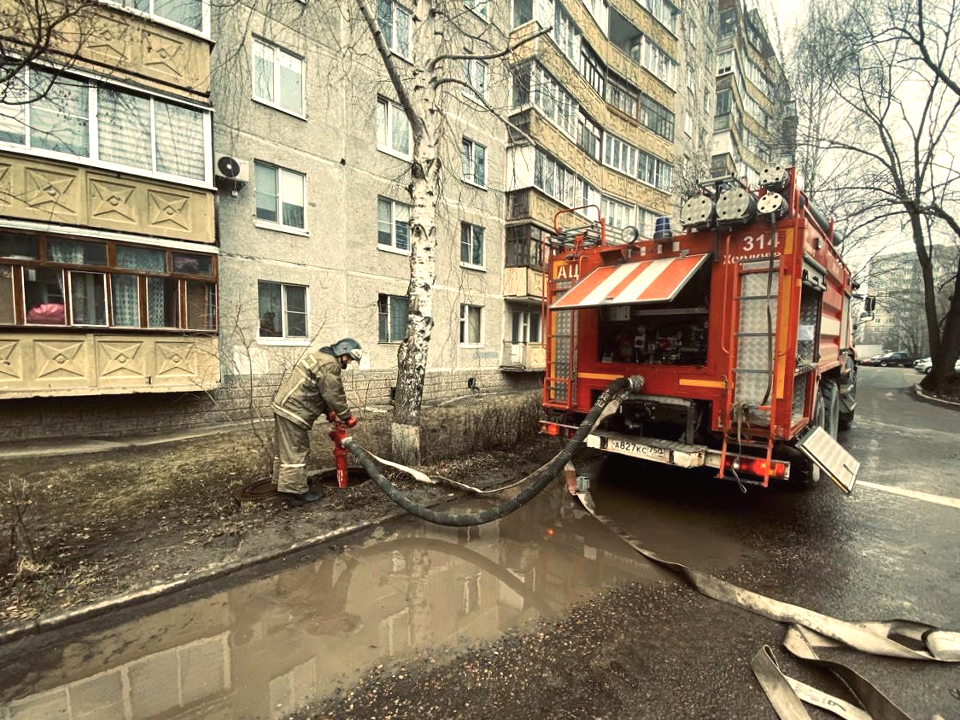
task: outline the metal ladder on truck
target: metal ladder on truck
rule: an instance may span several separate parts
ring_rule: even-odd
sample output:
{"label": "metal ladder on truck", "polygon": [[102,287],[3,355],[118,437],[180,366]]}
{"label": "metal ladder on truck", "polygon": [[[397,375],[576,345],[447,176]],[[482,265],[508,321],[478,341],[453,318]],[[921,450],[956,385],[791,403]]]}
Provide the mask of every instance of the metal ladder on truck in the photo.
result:
{"label": "metal ladder on truck", "polygon": [[[738,454],[744,446],[765,452],[766,458],[765,470],[761,485],[767,487],[770,480],[777,408],[776,345],[775,331],[779,323],[779,311],[778,294],[783,280],[780,259],[765,259],[733,264],[735,294],[730,313],[730,330],[724,339],[725,349],[729,350],[733,376],[727,387],[726,414],[720,464],[719,477],[725,473],[731,444],[735,444]],[[748,432],[763,426],[755,424],[766,420],[766,439],[763,443],[743,435],[745,427]]]}

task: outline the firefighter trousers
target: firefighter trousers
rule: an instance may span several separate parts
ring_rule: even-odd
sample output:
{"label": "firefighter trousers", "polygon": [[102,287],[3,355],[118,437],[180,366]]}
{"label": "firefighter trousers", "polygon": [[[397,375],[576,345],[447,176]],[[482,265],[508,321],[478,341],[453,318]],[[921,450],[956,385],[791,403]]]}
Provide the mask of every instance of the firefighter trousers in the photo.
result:
{"label": "firefighter trousers", "polygon": [[309,490],[306,475],[306,461],[310,447],[308,430],[279,415],[275,415],[275,449],[273,469],[273,479],[276,483],[279,492],[290,493],[305,493]]}

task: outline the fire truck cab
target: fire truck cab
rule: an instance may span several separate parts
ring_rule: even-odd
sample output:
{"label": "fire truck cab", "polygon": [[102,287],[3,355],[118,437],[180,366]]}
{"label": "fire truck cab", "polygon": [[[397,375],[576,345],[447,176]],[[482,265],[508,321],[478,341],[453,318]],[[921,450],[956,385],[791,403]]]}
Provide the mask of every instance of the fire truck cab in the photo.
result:
{"label": "fire truck cab", "polygon": [[593,207],[559,212],[544,271],[547,366],[542,400],[548,417],[541,428],[551,434],[568,435],[613,378],[638,374],[644,380],[643,390],[626,395],[618,411],[586,438],[589,447],[676,466],[713,468],[717,477],[766,486],[773,482],[809,483],[823,472],[847,492],[852,489],[860,464],[836,442],[838,431],[852,421],[855,410],[856,370],[853,352],[851,305],[854,288],[850,273],[835,247],[833,229],[810,205],[791,168],[772,166],[762,171],[760,188],[753,190],[730,178],[713,180],[682,205],[680,217],[685,233],[671,234],[667,219],[660,219],[653,239],[641,238],[635,228],[626,229],[622,238],[611,240],[602,219],[577,228],[560,230],[561,214],[591,214]]}

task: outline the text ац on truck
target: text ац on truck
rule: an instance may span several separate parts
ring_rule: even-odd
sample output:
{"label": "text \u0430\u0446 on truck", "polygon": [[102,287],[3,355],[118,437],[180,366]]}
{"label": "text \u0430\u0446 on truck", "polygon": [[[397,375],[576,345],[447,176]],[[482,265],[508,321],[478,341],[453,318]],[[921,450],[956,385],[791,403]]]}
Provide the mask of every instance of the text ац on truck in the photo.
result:
{"label": "text \u0430\u0446 on truck", "polygon": [[[619,410],[587,437],[588,447],[687,468],[714,468],[717,477],[767,487],[772,483],[810,484],[824,473],[847,493],[852,489],[860,464],[837,443],[837,432],[852,423],[855,410],[856,373],[851,314],[854,283],[837,250],[840,240],[798,187],[794,169],[774,165],[761,172],[759,189],[754,191],[732,178],[712,179],[682,205],[680,217],[685,233],[673,235],[667,218],[658,219],[654,239],[643,239],[635,228],[626,228],[618,241],[608,237],[604,221],[583,220],[600,214],[595,205],[561,211],[554,219],[555,231],[544,267],[547,364],[543,400],[547,415],[541,430],[553,435],[568,435],[612,379],[638,374],[644,380],[643,389],[626,396]],[[561,229],[573,221],[582,226]]]}

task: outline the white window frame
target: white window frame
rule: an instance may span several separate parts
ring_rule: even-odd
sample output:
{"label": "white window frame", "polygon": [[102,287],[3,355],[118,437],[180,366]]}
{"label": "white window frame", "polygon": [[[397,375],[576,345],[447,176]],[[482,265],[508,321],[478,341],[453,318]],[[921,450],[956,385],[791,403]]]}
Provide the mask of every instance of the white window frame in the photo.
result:
{"label": "white window frame", "polygon": [[689,111],[685,111],[684,116],[684,131],[687,136],[692,136],[692,119],[691,115]]}
{"label": "white window frame", "polygon": [[[393,0],[382,0],[391,7],[390,24],[390,38],[387,44],[392,52],[402,58],[409,59],[412,55],[412,21],[413,13],[403,5]],[[397,15],[398,11],[407,16],[407,27],[406,48],[402,47],[398,39],[397,26]],[[377,4],[377,20],[379,25],[379,1]]]}
{"label": "white window frame", "polygon": [[[542,333],[543,319],[539,310],[512,310],[511,323],[510,344],[542,344]],[[537,318],[537,335],[534,339],[531,335],[530,329],[532,316]],[[516,333],[519,339],[517,341],[513,341],[514,333],[519,327],[519,332]]]}
{"label": "white window frame", "polygon": [[[378,225],[377,230],[377,248],[382,251],[396,253],[406,255],[410,254],[409,245],[411,241],[410,228],[410,213],[412,206],[392,199],[384,196],[378,196],[377,221]],[[386,245],[379,242],[379,206],[380,202],[390,203],[391,212],[390,219],[391,245]],[[397,225],[397,210],[398,206],[407,209],[408,241],[408,248],[405,249],[397,247],[397,235],[396,231]]]}
{"label": "white window frame", "polygon": [[[409,322],[409,299],[405,296],[399,296],[386,293],[378,293],[378,344],[396,344],[402,342],[406,335],[407,329]],[[402,300],[407,302],[407,315],[404,316],[404,326],[401,335],[399,339],[389,339],[394,336],[390,324],[390,319],[392,316],[391,308],[393,301]],[[387,338],[385,341],[380,334],[380,316],[385,314],[387,325]],[[385,308],[385,312],[380,309],[381,303],[381,297],[386,299]]]}
{"label": "white window frame", "polygon": [[[213,174],[211,153],[209,149],[212,145],[212,130],[211,113],[209,109],[186,102],[169,102],[167,98],[153,95],[146,91],[129,92],[127,86],[117,83],[110,83],[107,89],[120,94],[135,95],[149,101],[150,107],[151,169],[146,169],[133,165],[101,160],[99,156],[98,80],[82,73],[58,76],[71,83],[84,83],[87,87],[87,155],[76,155],[32,146],[31,129],[31,103],[27,102],[10,112],[4,113],[7,117],[17,117],[24,128],[24,142],[0,141],[0,150],[27,155],[33,158],[46,158],[56,160],[69,159],[72,164],[105,169],[142,177],[154,178],[178,184],[207,189],[212,187]],[[200,115],[202,126],[203,179],[171,174],[157,170],[157,155],[156,106],[158,102],[195,112]],[[22,76],[12,81],[29,88],[29,67]],[[42,72],[50,73],[42,68],[37,68]]]}
{"label": "white window frame", "polygon": [[[474,270],[485,270],[486,251],[485,234],[485,227],[467,222],[461,222],[461,238],[460,247],[461,251],[460,266],[466,268]],[[463,251],[464,245],[463,240],[465,229],[469,236],[469,250],[468,257],[472,258],[478,241],[477,236],[477,231],[479,231],[479,240],[481,260],[481,264],[476,264],[468,260],[463,260]]]}
{"label": "white window frame", "polygon": [[[463,135],[461,147],[462,161],[462,166],[468,168],[468,173],[462,173],[462,178],[463,182],[483,189],[487,188],[486,180],[487,178],[487,147]],[[483,148],[483,177],[481,182],[477,182],[476,178],[477,172],[477,148]]]}
{"label": "white window frame", "polygon": [[488,5],[493,0],[464,0],[463,5],[473,13],[485,21],[489,21],[489,14]]}
{"label": "white window frame", "polygon": [[[307,193],[306,174],[261,160],[254,160],[255,172],[257,166],[274,170],[276,178],[277,192],[277,220],[273,221],[256,216],[256,212],[258,208],[255,204],[255,226],[265,229],[276,230],[305,236],[309,235],[307,213]],[[292,176],[300,178],[303,201],[303,227],[283,223],[284,185],[284,176]]]}
{"label": "white window frame", "polygon": [[601,210],[601,215],[605,220],[607,224],[607,228],[616,228],[620,229],[627,226],[634,225],[635,214],[635,206],[605,195],[603,195],[600,202]]}
{"label": "white window frame", "polygon": [[[257,331],[257,343],[267,345],[303,345],[308,346],[310,342],[310,301],[309,286],[292,283],[283,283],[278,281],[258,279],[257,284],[258,293],[257,304],[259,319],[259,289],[261,283],[280,286],[281,308],[281,336],[259,336],[259,324]],[[304,336],[288,336],[287,309],[287,291],[288,287],[304,288]]]}
{"label": "white window frame", "polygon": [[733,49],[732,49],[722,51],[717,54],[717,66],[716,75],[719,76],[733,71],[736,64],[735,54]]}
{"label": "white window frame", "polygon": [[[301,119],[306,119],[305,112],[305,75],[304,68],[305,62],[303,58],[287,51],[274,44],[258,38],[254,38],[251,60],[251,66],[252,96],[254,101],[268,106]],[[300,110],[289,109],[280,104],[281,90],[281,69],[283,56],[300,64]],[[274,54],[271,64],[273,68],[273,86],[275,99],[271,100],[257,95],[256,68],[257,51],[258,47],[269,50]]]}
{"label": "white window frame", "polygon": [[638,150],[635,146],[608,132],[604,137],[603,164],[608,167],[631,177],[636,177],[638,165]]}
{"label": "white window frame", "polygon": [[[383,97],[377,97],[377,147],[379,151],[409,161],[412,157],[412,135],[409,122],[401,106]],[[406,127],[406,131],[408,150],[404,152],[393,146],[395,124],[399,122]],[[385,143],[381,142],[381,134],[385,140]]]}
{"label": "white window frame", "polygon": [[[460,310],[459,333],[459,343],[460,347],[482,347],[484,343],[484,329],[483,306],[466,303],[460,303]],[[471,310],[476,310],[478,314],[478,342],[469,342],[467,335],[469,331],[469,315]]]}
{"label": "white window frame", "polygon": [[462,60],[463,72],[463,80],[471,87],[463,89],[463,94],[469,98],[485,101],[487,97],[487,76],[488,66],[486,62],[473,58],[466,58]]}
{"label": "white window frame", "polygon": [[201,29],[197,29],[156,14],[154,10],[154,0],[149,0],[149,9],[145,11],[134,7],[127,6],[122,3],[111,0],[102,0],[110,5],[130,14],[150,19],[151,21],[177,29],[206,39],[210,39],[211,15],[210,3],[205,0],[200,0],[201,10]]}

